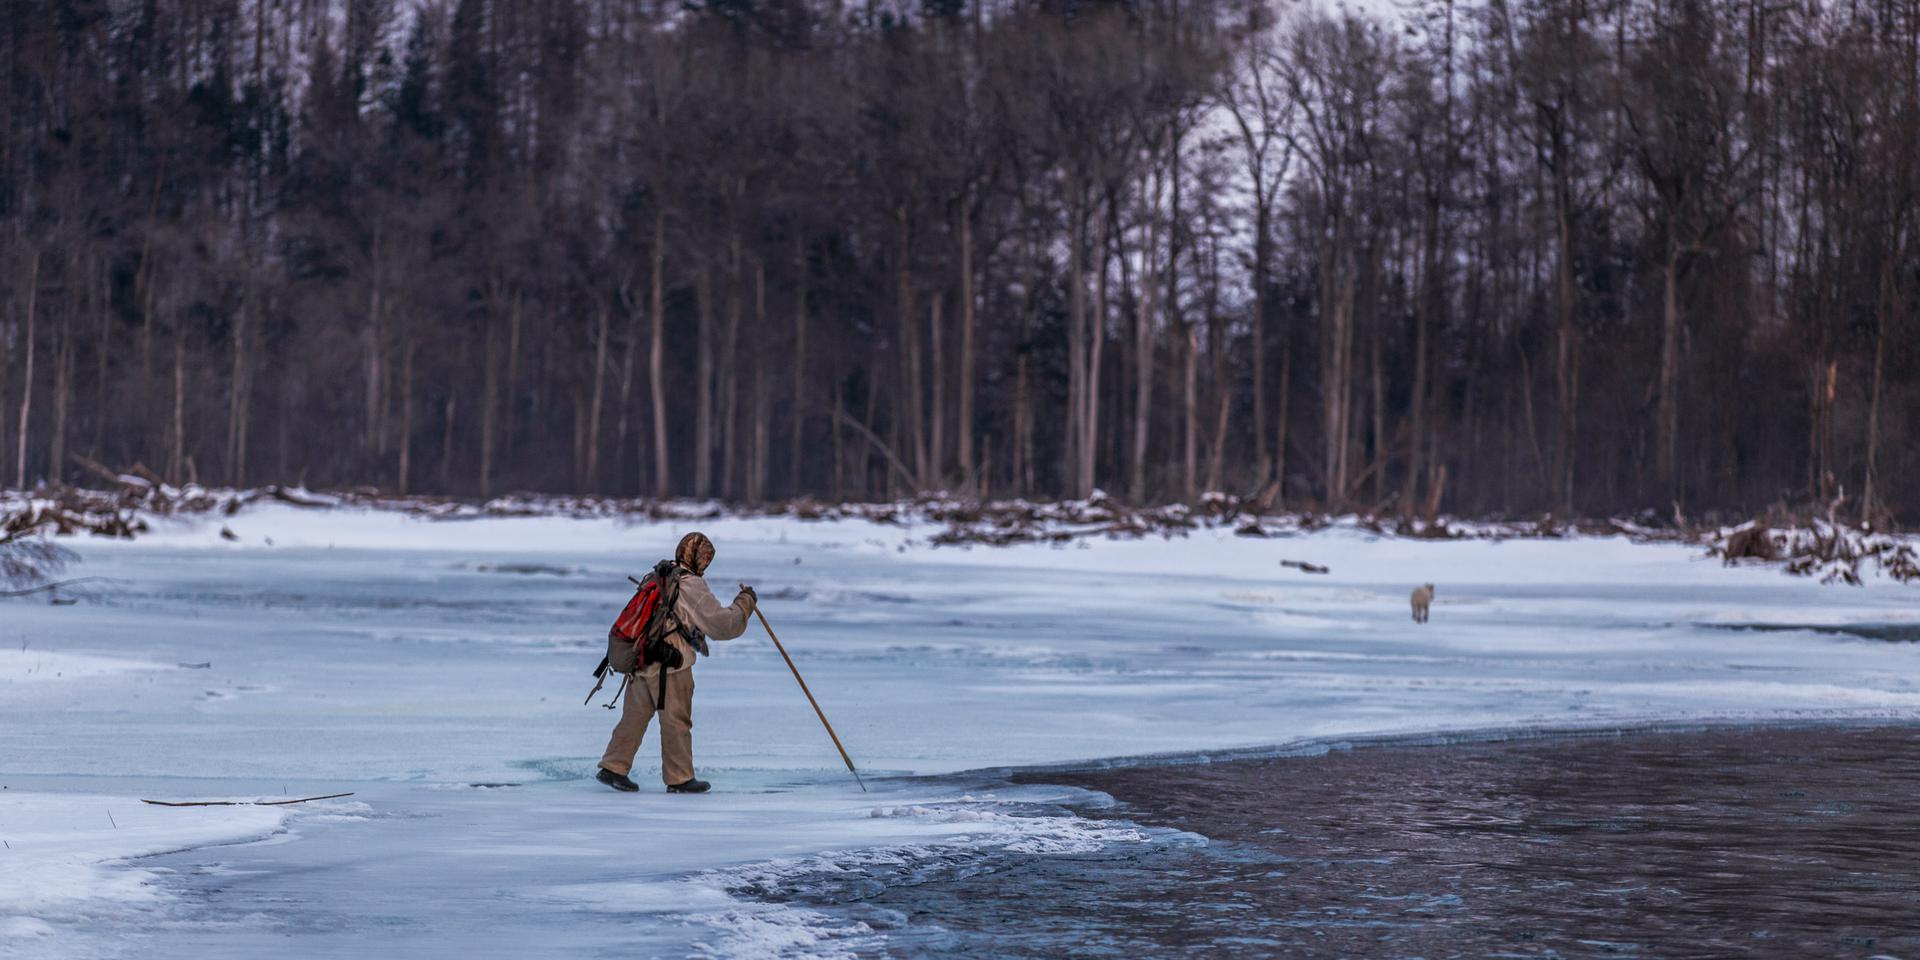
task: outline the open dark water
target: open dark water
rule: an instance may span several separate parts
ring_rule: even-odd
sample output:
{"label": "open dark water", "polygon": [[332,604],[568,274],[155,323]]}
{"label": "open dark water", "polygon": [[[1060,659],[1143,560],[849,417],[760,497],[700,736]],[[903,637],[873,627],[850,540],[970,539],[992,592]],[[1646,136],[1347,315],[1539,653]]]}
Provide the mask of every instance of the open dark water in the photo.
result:
{"label": "open dark water", "polygon": [[896,875],[811,879],[774,897],[867,922],[885,932],[881,955],[1008,957],[1314,956],[1419,957],[1920,957],[1920,728],[1723,729],[1439,746],[1377,746],[1309,758],[1166,766],[1021,778],[1079,785],[1113,796],[1116,806],[1079,812],[1187,832],[1088,856],[1019,856],[903,866]]}

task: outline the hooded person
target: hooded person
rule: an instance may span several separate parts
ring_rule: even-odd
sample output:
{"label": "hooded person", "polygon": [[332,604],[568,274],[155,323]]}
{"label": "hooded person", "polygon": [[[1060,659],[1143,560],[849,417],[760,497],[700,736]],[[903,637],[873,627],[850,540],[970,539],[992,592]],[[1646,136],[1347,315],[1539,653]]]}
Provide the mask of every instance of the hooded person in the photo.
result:
{"label": "hooded person", "polygon": [[[743,634],[757,602],[752,588],[744,586],[729,605],[721,605],[702,576],[714,558],[715,546],[703,533],[687,533],[675,550],[674,560],[679,569],[677,601],[671,606],[665,637],[672,651],[663,661],[649,664],[626,683],[621,715],[600,762],[597,780],[619,791],[636,791],[640,789],[628,776],[653,714],[661,714],[662,777],[669,792],[696,793],[708,791],[710,784],[694,777],[691,745],[691,704],[694,688],[692,669],[696,647],[704,651],[706,640],[728,641]],[[664,686],[660,681],[660,671],[666,670]],[[664,688],[664,704],[656,701]]]}

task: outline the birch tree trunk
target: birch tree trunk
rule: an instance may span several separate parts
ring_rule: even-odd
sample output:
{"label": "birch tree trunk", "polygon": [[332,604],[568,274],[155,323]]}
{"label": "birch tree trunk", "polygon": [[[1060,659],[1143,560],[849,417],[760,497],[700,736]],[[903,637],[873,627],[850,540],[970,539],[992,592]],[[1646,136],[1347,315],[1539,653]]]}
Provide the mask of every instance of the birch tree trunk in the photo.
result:
{"label": "birch tree trunk", "polygon": [[1389,445],[1385,425],[1385,397],[1381,332],[1376,329],[1370,338],[1370,373],[1372,393],[1371,412],[1372,417],[1371,438],[1373,448],[1372,461],[1367,465],[1372,474],[1372,506],[1384,503],[1385,464],[1389,454]]}
{"label": "birch tree trunk", "polygon": [[1228,457],[1228,436],[1232,395],[1226,379],[1215,379],[1213,386],[1215,406],[1213,427],[1206,474],[1205,491],[1217,491],[1222,488],[1224,467]]}
{"label": "birch tree trunk", "polygon": [[485,348],[481,413],[480,495],[484,498],[491,494],[492,469],[498,424],[499,362],[499,344],[497,328],[490,314]]}
{"label": "birch tree trunk", "polygon": [[1407,470],[1401,493],[1400,513],[1403,518],[1411,518],[1417,510],[1416,498],[1423,469],[1422,456],[1425,450],[1428,339],[1431,318],[1438,301],[1437,210],[1429,206],[1428,225],[1418,253],[1418,279],[1416,283],[1414,366],[1408,417],[1409,438]]}
{"label": "birch tree trunk", "polygon": [[142,442],[130,452],[135,459],[155,459],[151,439],[162,435],[156,422],[157,405],[150,402],[153,395],[153,351],[154,283],[151,275],[152,241],[154,231],[152,209],[142,239],[142,248],[135,274],[133,295],[140,309],[141,327],[139,342],[140,361],[135,377],[135,396],[141,399],[143,409],[136,412],[137,422],[143,429]]}
{"label": "birch tree trunk", "polygon": [[1327,346],[1323,350],[1323,393],[1325,442],[1324,481],[1328,509],[1337,509],[1344,504],[1347,492],[1346,455],[1350,399],[1350,382],[1348,378],[1351,317],[1355,282],[1352,258],[1344,248],[1346,243],[1344,225],[1336,222],[1333,242],[1324,258],[1323,301],[1328,322]]}
{"label": "birch tree trunk", "polygon": [[1338,445],[1340,433],[1340,392],[1338,355],[1339,297],[1338,285],[1342,280],[1342,273],[1336,260],[1339,255],[1337,247],[1339,233],[1337,225],[1334,230],[1335,240],[1327,245],[1320,259],[1320,324],[1323,330],[1320,349],[1321,368],[1320,385],[1323,436],[1322,483],[1327,508],[1332,511],[1338,498]]}
{"label": "birch tree trunk", "polygon": [[454,439],[456,435],[458,406],[457,401],[457,390],[449,388],[443,407],[443,424],[440,471],[440,489],[444,491],[452,491],[452,467],[454,456]]}
{"label": "birch tree trunk", "polygon": [[1677,242],[1670,240],[1664,266],[1663,287],[1663,316],[1659,371],[1658,403],[1656,417],[1656,476],[1664,494],[1677,499],[1679,491],[1675,476],[1678,444],[1678,405],[1680,313],[1677,298],[1677,277],[1680,252]]}
{"label": "birch tree trunk", "polygon": [[1876,488],[1880,439],[1880,411],[1885,360],[1885,348],[1888,335],[1889,315],[1892,311],[1891,299],[1894,255],[1888,255],[1882,260],[1877,301],[1873,369],[1871,381],[1867,430],[1867,448],[1860,517],[1861,526],[1870,526],[1875,522]]}
{"label": "birch tree trunk", "polygon": [[1556,225],[1558,237],[1558,261],[1556,267],[1556,286],[1555,361],[1556,425],[1551,494],[1563,514],[1572,516],[1572,469],[1573,441],[1576,419],[1574,378],[1575,336],[1575,288],[1572,262],[1570,212],[1566,186],[1563,181],[1556,189]]}
{"label": "birch tree trunk", "polygon": [[[74,358],[72,310],[61,311],[61,320],[55,353],[53,422],[50,453],[45,476],[47,482],[56,488],[61,485],[63,476],[63,463],[66,457],[66,433]],[[77,274],[77,268],[70,275]]]}
{"label": "birch tree trunk", "polygon": [[795,245],[795,260],[798,290],[795,299],[794,323],[795,341],[792,362],[792,393],[789,414],[791,419],[787,493],[790,497],[799,495],[806,419],[806,395],[808,304],[810,272],[805,242],[796,234]]}
{"label": "birch tree trunk", "polygon": [[665,213],[663,209],[656,212],[653,235],[650,311],[649,382],[653,436],[654,491],[656,497],[665,498],[670,493],[670,481],[663,372]]}
{"label": "birch tree trunk", "polygon": [[[628,446],[633,397],[632,389],[635,357],[640,336],[640,311],[633,299],[631,287],[623,282],[621,293],[621,300],[627,311],[625,343],[622,353],[619,394],[616,406],[619,411],[616,427],[616,437],[612,449],[617,452],[613,468],[617,483],[624,488],[626,475],[624,460]],[[644,476],[638,481],[644,486]]]}
{"label": "birch tree trunk", "polygon": [[1210,245],[1208,260],[1208,351],[1210,363],[1210,387],[1214,408],[1213,424],[1208,449],[1206,479],[1202,493],[1221,490],[1227,453],[1227,433],[1230,422],[1232,391],[1227,354],[1227,336],[1226,322],[1218,307],[1219,275],[1218,252],[1216,243]]}
{"label": "birch tree trunk", "polygon": [[842,424],[846,417],[843,392],[836,383],[834,394],[834,409],[831,424],[831,429],[833,452],[833,499],[840,502],[845,496],[845,459]]}
{"label": "birch tree trunk", "polygon": [[1191,504],[1198,500],[1197,469],[1199,427],[1197,393],[1197,367],[1198,337],[1196,329],[1189,327],[1185,333],[1182,360],[1184,369],[1183,386],[1184,435],[1183,458],[1183,488],[1186,501]]}
{"label": "birch tree trunk", "polygon": [[506,376],[502,401],[504,416],[503,440],[511,446],[517,436],[520,391],[519,384],[519,362],[523,323],[523,296],[517,291],[510,302],[508,334],[506,348]]}
{"label": "birch tree trunk", "polygon": [[1351,460],[1358,423],[1354,413],[1354,353],[1353,344],[1358,273],[1356,265],[1349,263],[1342,289],[1338,344],[1339,382],[1341,386],[1340,401],[1340,427],[1337,448],[1337,471],[1339,498],[1344,504],[1351,496]]}
{"label": "birch tree trunk", "polygon": [[[696,278],[697,318],[697,375],[694,455],[695,459],[694,491],[696,498],[705,499],[711,495],[712,443],[712,384],[714,360],[712,355],[711,312],[712,291],[710,266],[703,260],[699,267]],[[656,325],[661,321],[656,316]]]}
{"label": "birch tree trunk", "polygon": [[238,488],[243,484],[244,458],[242,431],[244,422],[243,407],[246,384],[246,364],[247,336],[252,304],[250,295],[235,316],[232,346],[226,458],[227,484]]}
{"label": "birch tree trunk", "polygon": [[958,461],[964,486],[971,491],[983,491],[984,486],[975,475],[974,407],[975,389],[975,309],[972,222],[971,203],[962,201],[961,210],[961,316],[959,392],[956,438],[959,444]]}
{"label": "birch tree trunk", "polygon": [[1154,227],[1160,188],[1159,176],[1157,172],[1151,174],[1151,190],[1142,189],[1145,206],[1141,220],[1141,262],[1134,335],[1135,393],[1131,472],[1129,483],[1129,500],[1136,504],[1143,504],[1146,498],[1145,473],[1151,415],[1154,311],[1157,283],[1154,265],[1156,237]]}
{"label": "birch tree trunk", "polygon": [[721,453],[721,471],[718,484],[723,498],[732,499],[739,492],[736,453],[738,446],[739,388],[738,365],[738,340],[744,306],[743,299],[744,279],[741,274],[742,260],[738,231],[733,234],[730,253],[731,273],[727,303],[727,323],[719,362],[720,416],[718,426],[718,441]]}
{"label": "birch tree trunk", "polygon": [[1266,484],[1271,463],[1268,448],[1266,378],[1268,359],[1266,336],[1267,320],[1266,299],[1269,219],[1270,213],[1264,194],[1256,193],[1257,207],[1252,269],[1251,330],[1254,456],[1257,486]]}
{"label": "birch tree trunk", "polygon": [[1081,448],[1089,442],[1083,435],[1087,423],[1086,314],[1084,281],[1086,232],[1085,191],[1076,184],[1072,192],[1072,205],[1069,215],[1069,265],[1067,276],[1069,287],[1069,332],[1067,345],[1069,356],[1069,400],[1063,478],[1071,496],[1085,497],[1089,491],[1081,489]]}
{"label": "birch tree trunk", "polygon": [[[1083,403],[1079,452],[1079,496],[1091,497],[1094,486],[1094,468],[1100,449],[1100,354],[1106,346],[1106,217],[1101,214],[1089,240],[1099,245],[1094,254],[1094,268],[1098,273],[1098,291],[1094,297],[1094,308],[1087,319],[1087,398]],[[1076,278],[1075,288],[1085,298],[1085,278]],[[1097,214],[1103,207],[1092,207]]]}
{"label": "birch tree trunk", "polygon": [[[1184,344],[1175,343],[1174,350],[1187,349],[1186,361],[1191,365],[1193,332],[1183,320],[1183,306],[1180,299],[1179,277],[1182,216],[1181,211],[1182,186],[1180,145],[1182,134],[1176,121],[1168,133],[1168,215],[1165,235],[1166,253],[1163,297],[1160,303],[1164,326],[1173,336],[1180,337],[1185,330]],[[1192,386],[1188,384],[1184,407],[1185,464],[1182,488],[1187,501],[1192,502],[1196,497],[1195,428],[1197,421]]]}
{"label": "birch tree trunk", "polygon": [[1087,396],[1082,448],[1080,452],[1080,496],[1089,497],[1097,485],[1096,467],[1099,436],[1102,356],[1104,348],[1108,299],[1107,277],[1108,225],[1103,206],[1095,208],[1101,212],[1095,261],[1097,284],[1092,314],[1089,319],[1090,346],[1089,351]]}
{"label": "birch tree trunk", "polygon": [[927,457],[921,399],[922,387],[919,372],[920,360],[911,276],[911,226],[907,208],[903,203],[895,207],[895,242],[896,306],[900,360],[900,390],[897,398],[899,418],[905,421],[904,437],[912,452],[915,485],[924,487],[927,482]]}
{"label": "birch tree trunk", "polygon": [[757,503],[764,501],[769,476],[768,459],[770,444],[769,422],[770,418],[767,361],[765,346],[769,328],[766,309],[765,262],[757,258],[754,262],[755,282],[755,334],[752,338],[753,377],[750,416],[752,420],[751,439],[748,461],[747,497],[750,502]]}
{"label": "birch tree trunk", "polygon": [[[0,484],[13,475],[11,458],[15,449],[9,431],[13,420],[5,406],[11,401],[11,383],[9,378],[12,351],[11,342],[14,338],[12,325],[0,318]],[[11,309],[11,298],[6,301],[7,307]],[[9,263],[3,266],[9,270],[13,265]]]}
{"label": "birch tree trunk", "polygon": [[1028,354],[1022,353],[1016,361],[1016,373],[1014,423],[1014,444],[1011,480],[1016,490],[1032,490],[1031,445],[1031,412],[1028,401],[1029,359]]}
{"label": "birch tree trunk", "polygon": [[593,372],[585,449],[584,477],[585,489],[599,492],[600,436],[610,332],[610,306],[603,301],[599,304],[596,342],[593,363]]}
{"label": "birch tree trunk", "polygon": [[38,274],[41,253],[37,250],[31,256],[27,289],[26,326],[24,349],[23,391],[18,418],[15,489],[26,491],[27,455],[34,376]]}
{"label": "birch tree trunk", "polygon": [[1278,485],[1274,506],[1277,510],[1282,507],[1286,496],[1290,395],[1291,368],[1292,352],[1287,346],[1283,337],[1277,417],[1277,431],[1274,455],[1275,481]]}
{"label": "birch tree trunk", "polygon": [[[381,367],[380,346],[383,305],[383,297],[377,266],[370,286],[367,322],[363,330],[363,370],[364,432],[362,442],[363,449],[370,454],[377,452],[379,441],[381,390]],[[376,238],[375,255],[379,252]]]}
{"label": "birch tree trunk", "polygon": [[[871,496],[875,489],[870,479],[871,475],[873,443],[858,444],[860,452],[856,471],[860,485],[860,491],[863,496]],[[879,391],[875,389],[868,389],[862,425],[866,436],[870,437],[874,435],[873,428],[878,408]],[[891,487],[893,482],[890,477],[885,487]]]}
{"label": "birch tree trunk", "polygon": [[171,439],[167,475],[169,482],[178,485],[187,469],[184,436],[185,425],[184,408],[185,381],[184,316],[176,319],[175,329],[173,378],[174,382]]}
{"label": "birch tree trunk", "polygon": [[945,397],[948,381],[944,347],[943,311],[944,294],[936,291],[930,298],[930,337],[931,405],[929,421],[929,478],[933,485],[944,487],[945,479]]}
{"label": "birch tree trunk", "polygon": [[413,436],[415,393],[414,386],[415,358],[417,339],[409,337],[403,347],[401,385],[401,421],[398,445],[398,458],[396,482],[396,493],[403,496],[407,494],[410,481],[411,455]]}

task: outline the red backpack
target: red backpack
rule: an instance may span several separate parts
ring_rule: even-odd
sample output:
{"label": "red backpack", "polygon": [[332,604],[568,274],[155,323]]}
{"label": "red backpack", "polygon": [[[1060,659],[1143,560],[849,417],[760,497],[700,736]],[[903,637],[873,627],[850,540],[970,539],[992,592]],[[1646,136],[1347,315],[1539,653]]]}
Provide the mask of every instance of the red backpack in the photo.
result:
{"label": "red backpack", "polygon": [[609,672],[629,676],[646,668],[653,661],[647,654],[661,650],[670,617],[666,614],[677,604],[682,569],[674,560],[662,560],[641,580],[633,580],[637,589],[608,632],[608,652],[593,672],[597,682],[587,697],[587,703],[601,688]]}
{"label": "red backpack", "polygon": [[[657,571],[650,573],[643,581],[637,581],[637,590],[611,628],[610,642],[625,643],[630,651],[637,640],[642,638],[656,611],[660,606],[667,578],[659,576]],[[618,672],[633,672],[631,667]],[[610,651],[609,661],[614,659]]]}

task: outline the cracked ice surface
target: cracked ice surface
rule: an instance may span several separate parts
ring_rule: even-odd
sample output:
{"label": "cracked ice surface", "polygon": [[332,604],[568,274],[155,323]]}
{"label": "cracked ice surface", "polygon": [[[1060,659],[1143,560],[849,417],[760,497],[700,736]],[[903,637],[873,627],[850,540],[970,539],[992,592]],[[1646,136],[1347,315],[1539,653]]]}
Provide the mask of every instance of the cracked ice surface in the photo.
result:
{"label": "cracked ice surface", "polygon": [[[1148,838],[1058,810],[1071,791],[1009,786],[978,770],[1114,758],[1303,748],[1348,738],[1702,721],[1920,719],[1920,645],[1848,637],[1835,626],[1920,627],[1920,590],[1888,583],[1830,588],[1763,568],[1725,568],[1688,547],[1617,540],[1428,542],[1371,539],[1347,529],[1266,541],[1204,530],[1187,539],[962,549],[926,547],[932,529],[776,518],[653,523],[536,518],[434,522],[362,510],[307,511],[271,504],[210,524],[167,526],[137,543],[75,541],[85,575],[118,578],[76,607],[0,601],[0,859],[0,956],[257,956],[269,949],[301,955],[834,955],[883,944],[887,931],[753,900],[782,877],[1004,850],[1069,852]],[[638,574],[696,525],[717,542],[716,592],[746,579],[875,791],[860,794],[759,626],[697,667],[696,765],[717,791],[703,798],[662,795],[651,741],[638,758],[639,796],[619,796],[588,780],[614,715],[582,704],[606,629]],[[357,796],[313,807],[153,809],[137,798],[271,797],[355,791]],[[1406,592],[1427,580],[1439,585],[1431,624],[1410,623]],[[1330,565],[1325,577],[1280,568],[1282,558]]]}

